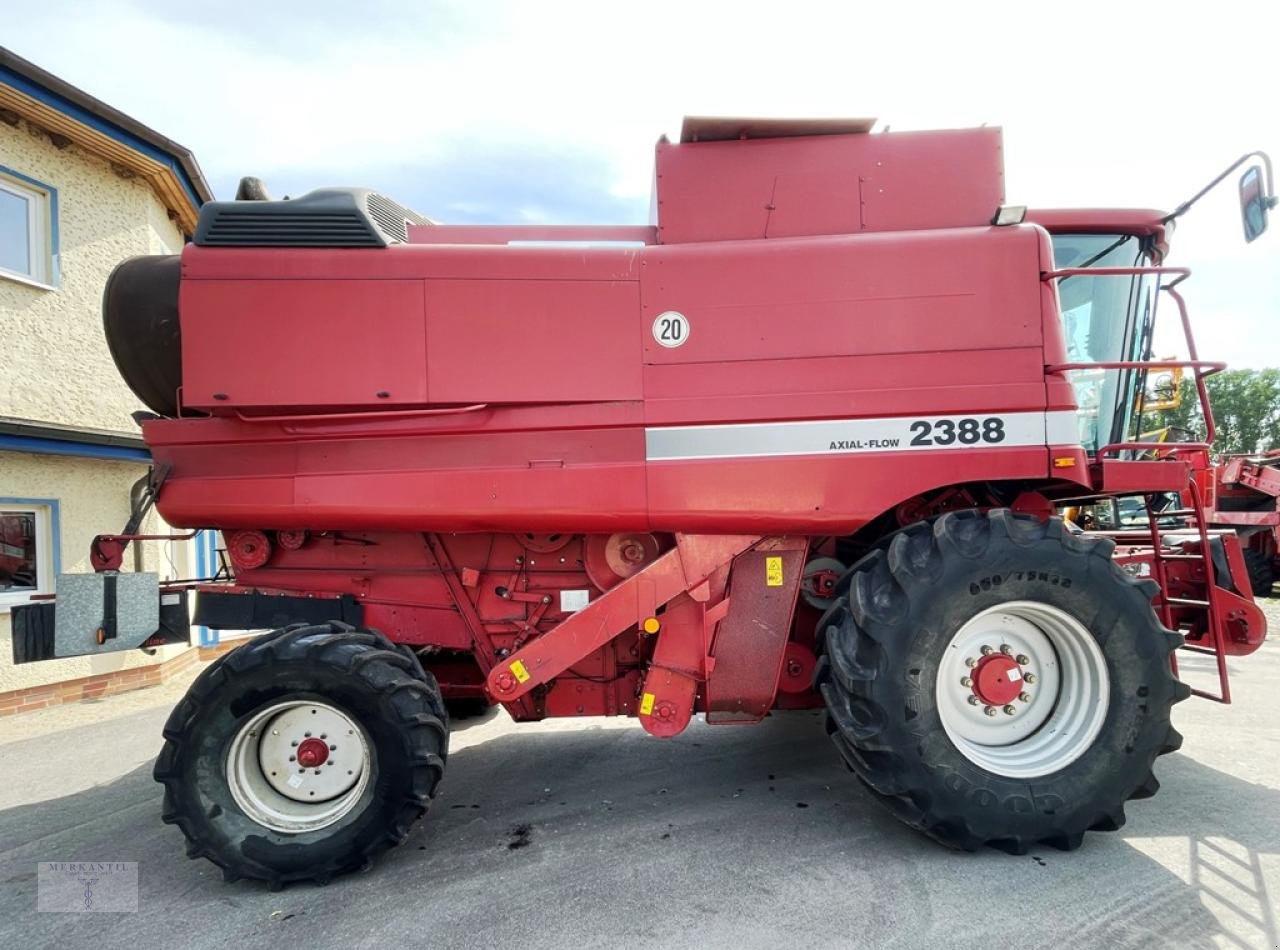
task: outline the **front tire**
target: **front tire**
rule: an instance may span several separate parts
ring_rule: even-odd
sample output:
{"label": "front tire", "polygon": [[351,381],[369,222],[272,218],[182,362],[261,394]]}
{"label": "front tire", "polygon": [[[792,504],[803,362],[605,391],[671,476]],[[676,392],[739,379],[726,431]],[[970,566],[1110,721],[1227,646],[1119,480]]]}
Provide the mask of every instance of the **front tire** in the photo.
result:
{"label": "front tire", "polygon": [[1151,770],[1156,756],[1179,748],[1181,738],[1169,723],[1170,706],[1190,693],[1170,672],[1169,655],[1182,639],[1161,626],[1150,604],[1155,585],[1129,576],[1111,559],[1112,541],[1070,534],[1059,517],[1044,521],[1001,510],[955,512],[909,527],[851,568],[838,603],[823,617],[818,638],[825,651],[815,677],[828,709],[827,728],[849,767],[899,819],[950,846],[970,851],[988,845],[1017,854],[1040,842],[1066,850],[1078,846],[1086,830],[1115,830],[1125,822],[1124,802],[1153,795],[1159,786]]}
{"label": "front tire", "polygon": [[268,881],[274,888],[299,879],[324,883],[339,874],[367,867],[378,854],[405,839],[412,824],[426,811],[444,771],[448,742],[448,720],[438,686],[410,651],[394,646],[380,634],[337,623],[294,626],[255,639],[218,659],[195,680],[164,726],[165,744],[155,764],[154,777],[165,786],[162,820],[179,827],[188,840],[188,857],[205,857],[223,869],[227,881],[244,877]]}

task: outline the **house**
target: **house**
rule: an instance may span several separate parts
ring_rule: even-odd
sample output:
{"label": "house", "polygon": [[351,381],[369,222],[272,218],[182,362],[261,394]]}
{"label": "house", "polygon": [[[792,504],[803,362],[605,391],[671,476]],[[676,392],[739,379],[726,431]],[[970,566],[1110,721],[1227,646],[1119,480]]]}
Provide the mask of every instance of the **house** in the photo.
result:
{"label": "house", "polygon": [[[189,150],[7,50],[0,48],[0,715],[157,682],[193,657],[183,644],[160,648],[154,655],[136,651],[14,665],[9,609],[55,589],[57,573],[89,571],[88,548],[94,535],[121,530],[130,514],[130,489],[148,470],[149,456],[130,414],[143,407],[117,373],[102,330],[101,301],[106,279],[117,262],[134,255],[178,252],[195,227],[198,208],[213,196]],[[163,577],[196,577],[208,572],[211,537],[192,542],[152,542],[126,557],[125,569],[156,571]],[[153,514],[142,529],[147,533],[168,531]]]}

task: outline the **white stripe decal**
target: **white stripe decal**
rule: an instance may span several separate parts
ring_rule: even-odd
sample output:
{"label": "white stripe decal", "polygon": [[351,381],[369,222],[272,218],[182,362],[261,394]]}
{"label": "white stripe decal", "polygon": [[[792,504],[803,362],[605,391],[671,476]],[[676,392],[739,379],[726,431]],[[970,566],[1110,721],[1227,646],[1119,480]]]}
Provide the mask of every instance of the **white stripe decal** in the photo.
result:
{"label": "white stripe decal", "polygon": [[1068,411],[931,416],[663,427],[646,428],[646,456],[649,461],[816,455],[987,448],[1078,444],[1075,412]]}

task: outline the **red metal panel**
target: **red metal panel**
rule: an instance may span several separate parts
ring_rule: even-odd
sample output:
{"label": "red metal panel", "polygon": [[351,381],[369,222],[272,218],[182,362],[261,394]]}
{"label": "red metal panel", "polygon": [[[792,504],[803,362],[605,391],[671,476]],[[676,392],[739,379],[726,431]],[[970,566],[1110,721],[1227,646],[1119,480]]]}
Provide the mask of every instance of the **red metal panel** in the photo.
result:
{"label": "red metal panel", "polygon": [[445,245],[437,246],[400,245],[377,249],[292,248],[230,248],[204,247],[188,244],[182,254],[182,279],[245,280],[249,279],[278,280],[414,279],[437,278],[501,280],[542,279],[625,281],[638,278],[641,247],[516,246]]}
{"label": "red metal panel", "polygon": [[808,456],[743,458],[727,464],[722,460],[668,461],[651,463],[647,466],[649,522],[653,530],[670,530],[673,525],[696,525],[699,531],[729,531],[736,525],[760,533],[848,534],[895,505],[935,487],[974,481],[1045,477],[1048,473],[1047,449],[1033,447],[914,452],[908,457],[894,451],[846,456]]}
{"label": "red metal panel", "polygon": [[688,342],[676,348],[664,348],[645,333],[645,361],[653,364],[710,363],[851,355],[896,354],[1041,346],[1040,230],[1030,227],[1010,227],[979,232],[965,230],[646,248],[642,295],[646,329],[659,314],[673,310],[682,313],[690,323]]}
{"label": "red metal panel", "polygon": [[641,399],[642,394],[638,328],[639,292],[634,282],[542,280],[505,280],[493,281],[436,279],[427,283],[428,393],[430,402],[538,402]]}
{"label": "red metal panel", "polygon": [[999,128],[889,134],[885,135],[838,135],[673,144],[660,141],[656,154],[659,240],[665,244],[872,231],[967,227],[988,224],[1003,201],[1003,168]]}
{"label": "red metal panel", "polygon": [[417,280],[250,280],[228,281],[182,280],[180,297],[185,406],[198,408],[271,406],[276,407],[384,406],[422,403],[427,400],[426,347],[422,282]]}
{"label": "red metal panel", "polygon": [[775,543],[766,542],[736,558],[730,580],[728,613],[718,627],[711,651],[715,659],[705,686],[708,723],[748,723],[760,720],[774,704],[785,645],[790,634],[792,617],[808,544],[807,539],[780,539]]}
{"label": "red metal panel", "polygon": [[[648,424],[662,425],[716,421],[753,421],[875,415],[1018,411],[1044,408],[1045,386],[1042,349],[1035,346],[995,350],[966,350],[898,354],[890,359],[878,354],[812,357],[801,360],[767,359],[717,363],[655,363],[644,366],[645,418]],[[867,332],[868,346],[874,346],[875,325]],[[913,381],[912,387],[903,388],[903,379]]]}

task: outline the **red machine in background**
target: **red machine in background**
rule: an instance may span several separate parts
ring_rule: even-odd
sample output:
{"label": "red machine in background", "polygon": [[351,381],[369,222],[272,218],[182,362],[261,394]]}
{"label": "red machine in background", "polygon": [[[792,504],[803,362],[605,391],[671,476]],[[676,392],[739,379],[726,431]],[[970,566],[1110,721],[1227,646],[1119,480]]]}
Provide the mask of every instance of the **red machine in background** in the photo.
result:
{"label": "red machine in background", "polygon": [[[273,629],[207,669],[172,715],[155,775],[166,786],[165,817],[226,872],[281,883],[350,871],[407,834],[445,770],[449,704],[500,702],[514,718],[630,714],[655,736],[675,736],[700,712],[709,723],[755,723],[775,709],[827,707],[827,730],[856,775],[909,824],[955,848],[1075,847],[1086,830],[1119,828],[1125,801],[1154,794],[1153,759],[1179,745],[1168,711],[1190,691],[1172,675],[1170,655],[1183,642],[1221,658],[1257,648],[1266,626],[1246,587],[1236,537],[1210,531],[1190,461],[1213,437],[1155,456],[1133,435],[1158,298],[1178,308],[1198,386],[1222,365],[1198,359],[1178,285],[1187,272],[1163,264],[1172,215],[1140,210],[1033,211],[1005,206],[999,129],[870,134],[871,123],[688,119],[679,143],[659,142],[651,227],[454,227],[434,224],[372,192],[334,189],[274,202],[250,183],[239,200],[205,206],[195,240],[180,256],[123,263],[105,293],[106,330],[122,374],[155,414],[141,424],[157,465],[150,495],[170,525],[221,529],[235,578],[197,585],[196,623],[225,628]],[[1195,537],[1114,538],[1082,531],[1054,511],[1110,496],[1157,500],[1186,490]],[[1260,234],[1275,198],[1259,183],[1242,206]]]}
{"label": "red machine in background", "polygon": [[1238,533],[1245,565],[1254,596],[1270,597],[1280,563],[1280,508],[1276,505],[1280,494],[1280,450],[1273,450],[1258,456],[1240,456],[1228,458],[1200,478],[1200,489],[1206,500],[1208,521],[1216,527]]}

